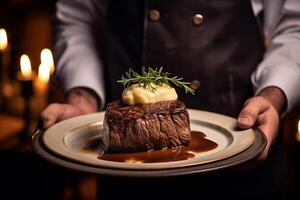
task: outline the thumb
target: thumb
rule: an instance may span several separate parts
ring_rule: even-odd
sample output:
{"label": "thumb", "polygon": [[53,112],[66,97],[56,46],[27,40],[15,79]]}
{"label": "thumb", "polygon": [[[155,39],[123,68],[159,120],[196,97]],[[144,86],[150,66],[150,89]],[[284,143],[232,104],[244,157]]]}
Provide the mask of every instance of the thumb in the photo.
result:
{"label": "thumb", "polygon": [[237,122],[238,127],[244,129],[251,128],[255,123],[257,118],[260,113],[260,106],[256,105],[257,104],[255,100],[249,99],[249,100],[245,102],[244,107],[241,111],[238,117]]}

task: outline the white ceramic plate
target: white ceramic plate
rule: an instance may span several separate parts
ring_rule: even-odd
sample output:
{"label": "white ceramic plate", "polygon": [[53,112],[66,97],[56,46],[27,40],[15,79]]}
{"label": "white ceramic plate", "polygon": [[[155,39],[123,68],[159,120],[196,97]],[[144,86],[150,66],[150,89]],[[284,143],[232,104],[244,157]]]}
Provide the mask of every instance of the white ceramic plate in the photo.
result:
{"label": "white ceramic plate", "polygon": [[229,158],[242,152],[252,145],[255,140],[255,132],[251,129],[235,131],[236,125],[236,119],[226,116],[210,112],[189,109],[188,111],[190,116],[192,130],[204,132],[207,136],[206,138],[217,143],[218,147],[212,150],[205,152],[197,153],[195,157],[187,160],[167,162],[151,163],[128,163],[109,161],[98,159],[98,154],[84,151],[82,149],[88,141],[95,137],[99,137],[102,132],[102,124],[104,116],[104,112],[80,116],[66,120],[56,124],[44,132],[42,139],[43,143],[49,150],[62,158],[91,166],[108,168],[145,170],[154,169],[168,169],[192,166],[205,164]]}

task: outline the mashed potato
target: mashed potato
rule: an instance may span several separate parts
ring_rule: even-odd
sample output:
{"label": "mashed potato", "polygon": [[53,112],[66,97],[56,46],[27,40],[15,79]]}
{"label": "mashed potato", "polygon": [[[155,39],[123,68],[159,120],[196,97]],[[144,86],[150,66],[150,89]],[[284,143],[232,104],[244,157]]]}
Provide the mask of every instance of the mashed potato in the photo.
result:
{"label": "mashed potato", "polygon": [[122,99],[124,103],[128,105],[145,104],[155,103],[163,101],[166,101],[177,100],[178,96],[174,88],[173,88],[166,84],[158,85],[152,84],[153,88],[156,88],[152,91],[146,88],[145,89],[141,83],[141,85],[137,84],[134,84],[124,90],[122,95]]}

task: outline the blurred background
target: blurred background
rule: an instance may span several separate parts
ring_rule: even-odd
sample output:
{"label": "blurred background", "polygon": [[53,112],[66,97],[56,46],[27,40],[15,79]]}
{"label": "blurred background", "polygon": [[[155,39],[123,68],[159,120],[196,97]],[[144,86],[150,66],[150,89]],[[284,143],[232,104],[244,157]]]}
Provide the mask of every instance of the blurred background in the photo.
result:
{"label": "blurred background", "polygon": [[63,101],[62,95],[59,87],[57,87],[53,78],[54,64],[52,54],[53,50],[52,41],[52,22],[56,0],[1,0],[0,3],[0,199],[17,199],[21,198],[30,199],[96,199],[96,179],[92,176],[70,172],[52,165],[44,161],[35,155],[31,148],[31,135],[37,123],[39,114],[49,102]]}
{"label": "blurred background", "polygon": [[[0,7],[0,199],[7,197],[12,199],[20,197],[27,199],[97,199],[97,178],[91,175],[80,174],[62,169],[45,162],[35,155],[31,148],[31,134],[36,126],[39,114],[49,102],[63,101],[60,89],[56,84],[53,78],[53,74],[55,63],[52,56],[53,49],[52,42],[52,20],[55,9],[55,0],[0,0]],[[300,117],[300,108],[284,117],[283,123],[285,147],[285,163],[284,176],[286,196],[296,195],[300,196],[300,156],[300,127],[299,123]]]}

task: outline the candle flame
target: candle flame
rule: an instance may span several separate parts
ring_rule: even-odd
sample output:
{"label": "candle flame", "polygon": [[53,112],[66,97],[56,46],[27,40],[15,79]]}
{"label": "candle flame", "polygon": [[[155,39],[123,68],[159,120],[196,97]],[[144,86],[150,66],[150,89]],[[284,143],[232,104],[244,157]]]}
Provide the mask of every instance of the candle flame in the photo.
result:
{"label": "candle flame", "polygon": [[38,77],[40,81],[40,82],[44,83],[48,83],[50,76],[50,70],[49,66],[45,63],[41,63],[38,70]]}
{"label": "candle flame", "polygon": [[51,50],[46,48],[47,49],[44,49],[42,50],[40,55],[41,63],[45,63],[50,69],[50,73],[51,75],[54,71],[54,63],[53,56]]}
{"label": "candle flame", "polygon": [[7,35],[5,29],[0,29],[0,51],[3,51],[7,48],[8,44]]}
{"label": "candle flame", "polygon": [[31,63],[29,58],[28,55],[24,54],[23,54],[20,59],[20,64],[22,76],[27,79],[30,79],[32,75],[31,67]]}
{"label": "candle flame", "polygon": [[298,142],[300,142],[300,119],[298,122],[298,132],[297,132],[295,137]]}

